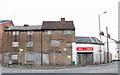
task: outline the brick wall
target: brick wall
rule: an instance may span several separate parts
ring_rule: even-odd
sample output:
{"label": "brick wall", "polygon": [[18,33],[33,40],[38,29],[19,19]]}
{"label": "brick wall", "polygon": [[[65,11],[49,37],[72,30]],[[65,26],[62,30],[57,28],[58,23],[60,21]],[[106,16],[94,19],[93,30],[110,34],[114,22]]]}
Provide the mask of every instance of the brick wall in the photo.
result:
{"label": "brick wall", "polygon": [[14,25],[12,22],[13,21],[9,22],[8,22],[0,25],[0,55],[2,52],[2,43],[4,30],[4,26],[7,27]]}

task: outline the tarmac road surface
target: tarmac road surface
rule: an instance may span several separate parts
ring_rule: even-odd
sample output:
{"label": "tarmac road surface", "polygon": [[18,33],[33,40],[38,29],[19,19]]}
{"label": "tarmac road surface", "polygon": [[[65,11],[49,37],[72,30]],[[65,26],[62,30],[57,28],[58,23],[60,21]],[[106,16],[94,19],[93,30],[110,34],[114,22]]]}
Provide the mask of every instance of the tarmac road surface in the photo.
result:
{"label": "tarmac road surface", "polygon": [[118,62],[114,62],[106,64],[94,65],[89,65],[84,67],[74,68],[60,69],[53,69],[47,70],[33,69],[22,69],[8,68],[4,68],[3,66],[2,71],[2,73],[118,73]]}

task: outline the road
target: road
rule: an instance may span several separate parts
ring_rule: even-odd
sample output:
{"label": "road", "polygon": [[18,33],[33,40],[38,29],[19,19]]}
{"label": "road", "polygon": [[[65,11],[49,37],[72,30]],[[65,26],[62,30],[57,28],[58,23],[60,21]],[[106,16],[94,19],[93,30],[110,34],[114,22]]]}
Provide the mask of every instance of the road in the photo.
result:
{"label": "road", "polygon": [[7,68],[2,68],[2,73],[118,73],[118,62],[114,62],[106,64],[94,65],[89,65],[84,67],[76,68],[62,69],[58,69],[44,70],[30,69],[19,69],[11,68],[13,69]]}

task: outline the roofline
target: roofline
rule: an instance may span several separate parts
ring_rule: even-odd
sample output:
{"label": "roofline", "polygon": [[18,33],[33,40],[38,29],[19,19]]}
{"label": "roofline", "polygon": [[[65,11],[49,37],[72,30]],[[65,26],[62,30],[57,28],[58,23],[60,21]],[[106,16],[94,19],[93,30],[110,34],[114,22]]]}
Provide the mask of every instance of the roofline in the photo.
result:
{"label": "roofline", "polygon": [[[42,23],[45,22],[62,22],[60,21],[42,21]],[[73,20],[67,21],[65,19],[65,22],[73,22]]]}
{"label": "roofline", "polygon": [[6,31],[43,31],[41,30],[3,30]]}
{"label": "roofline", "polygon": [[[98,44],[98,45],[106,45],[98,39],[96,37],[89,37],[89,36],[75,36],[75,38],[94,38],[97,39],[99,43],[92,43],[91,42],[89,43],[89,42],[76,42],[76,43],[84,43],[84,44]],[[100,42],[99,41],[100,41]],[[101,42],[101,43],[100,42]]]}
{"label": "roofline", "polygon": [[89,37],[93,38],[97,38],[96,37],[86,36],[75,36],[75,38],[79,37],[77,38],[81,37],[85,38],[83,37],[89,38]]}
{"label": "roofline", "polygon": [[13,24],[12,20],[0,20],[1,21],[8,21],[6,22],[1,22],[1,24],[8,23],[8,22],[12,22]]}
{"label": "roofline", "polygon": [[53,30],[76,30],[74,29],[43,29],[39,30],[41,29],[35,30],[10,30],[6,29],[3,31],[40,31]]}
{"label": "roofline", "polygon": [[74,29],[41,29],[44,30],[76,30]]}
{"label": "roofline", "polygon": [[80,42],[75,42],[78,44],[93,44],[102,45],[106,45],[103,43],[92,43]]}

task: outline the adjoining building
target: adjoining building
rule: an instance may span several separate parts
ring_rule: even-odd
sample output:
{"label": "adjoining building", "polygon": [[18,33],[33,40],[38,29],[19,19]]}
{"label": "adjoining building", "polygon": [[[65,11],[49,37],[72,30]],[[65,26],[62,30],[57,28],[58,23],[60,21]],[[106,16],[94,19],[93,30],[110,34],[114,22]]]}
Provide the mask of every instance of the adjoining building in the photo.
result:
{"label": "adjoining building", "polygon": [[8,28],[9,26],[13,26],[14,25],[12,21],[10,20],[0,20],[0,62],[2,59],[2,54],[1,56],[2,50],[2,43],[3,37],[4,29]]}
{"label": "adjoining building", "polygon": [[12,26],[7,29],[5,29],[4,36],[4,40],[3,45],[4,43],[3,56],[3,64],[25,64],[48,65],[71,65],[72,63],[72,43],[75,42],[75,29],[73,21],[65,21],[65,18],[61,18],[61,21],[43,21],[42,25],[32,26],[27,25],[21,26]]}
{"label": "adjoining building", "polygon": [[[5,29],[4,36],[3,45],[4,43],[3,56],[3,61],[1,61],[5,64],[9,64],[10,63],[15,64],[22,63],[20,64],[25,64],[27,63],[32,64],[34,60],[35,61],[37,61],[34,63],[40,63],[40,58],[39,60],[41,49],[41,28],[40,24],[39,26],[33,26],[25,25],[23,26],[11,26],[7,29]],[[35,59],[35,57],[37,58],[38,56],[38,59]],[[33,55],[35,56],[32,56]]]}
{"label": "adjoining building", "polygon": [[42,33],[43,31],[42,37],[42,41],[43,39],[42,44],[43,44],[42,49],[44,52],[48,52],[50,55],[50,64],[56,63],[54,64],[61,64],[65,65],[64,64],[68,65],[71,64],[72,60],[72,42],[75,42],[75,29],[73,21],[65,21],[65,18],[61,18],[61,21],[43,21],[42,28]]}
{"label": "adjoining building", "polygon": [[[104,44],[105,43],[103,43],[96,38],[94,37],[76,37],[76,43],[73,43],[73,58],[72,58],[75,64],[78,65],[87,65],[91,64],[106,63],[107,61],[106,50]],[[101,45],[101,50],[100,48]]]}

